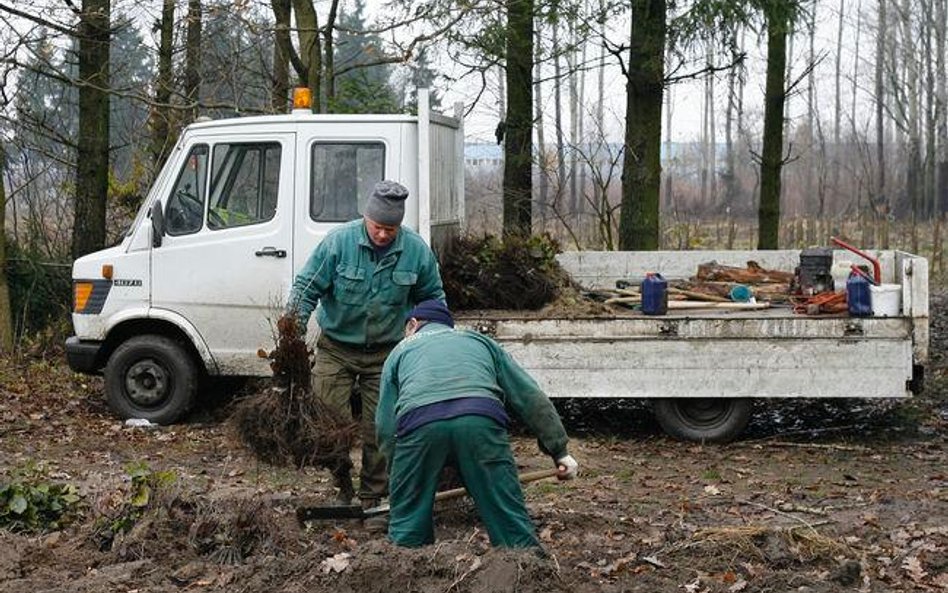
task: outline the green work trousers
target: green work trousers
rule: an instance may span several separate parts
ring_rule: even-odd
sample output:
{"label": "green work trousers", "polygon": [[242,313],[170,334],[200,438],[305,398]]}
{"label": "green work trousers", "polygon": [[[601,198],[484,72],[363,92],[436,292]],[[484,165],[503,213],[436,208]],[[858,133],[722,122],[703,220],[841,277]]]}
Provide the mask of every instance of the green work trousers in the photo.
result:
{"label": "green work trousers", "polygon": [[[379,397],[381,371],[385,360],[391,348],[369,351],[337,342],[321,334],[318,340],[312,391],[325,402],[340,412],[344,418],[352,418],[350,399],[354,385],[358,382],[358,392],[361,396],[360,430],[362,443],[362,460],[358,496],[363,499],[380,499],[387,495],[386,461],[377,446],[374,420]],[[338,486],[344,488],[351,484],[348,466],[335,476]]]}
{"label": "green work trousers", "polygon": [[493,546],[515,548],[540,547],[534,528],[526,508],[506,429],[490,418],[477,415],[463,415],[455,418],[428,423],[396,439],[391,469],[391,480],[389,538],[395,544],[408,547],[418,547],[434,542],[433,504],[441,470],[448,463],[457,468],[467,490],[475,502],[481,519],[485,525]]}

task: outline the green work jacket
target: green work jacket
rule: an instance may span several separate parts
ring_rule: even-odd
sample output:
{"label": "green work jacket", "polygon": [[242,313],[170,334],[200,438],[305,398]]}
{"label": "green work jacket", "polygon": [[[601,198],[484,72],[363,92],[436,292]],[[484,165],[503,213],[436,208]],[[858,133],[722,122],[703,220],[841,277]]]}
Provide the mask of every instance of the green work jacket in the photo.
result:
{"label": "green work jacket", "polygon": [[295,279],[289,301],[289,308],[295,311],[304,329],[315,308],[320,330],[333,340],[356,347],[395,344],[403,335],[406,314],[413,306],[427,299],[445,299],[437,261],[434,254],[417,233],[402,225],[391,247],[379,259],[367,233],[363,220],[359,218],[331,231],[315,249]]}
{"label": "green work jacket", "polygon": [[428,404],[465,397],[484,397],[499,400],[508,412],[526,424],[537,437],[541,449],[556,460],[566,455],[568,439],[558,414],[549,399],[532,377],[491,338],[469,330],[451,328],[441,324],[430,322],[398,344],[388,357],[383,367],[379,401],[376,413],[376,428],[379,447],[391,463],[395,444],[397,421],[406,412]]}

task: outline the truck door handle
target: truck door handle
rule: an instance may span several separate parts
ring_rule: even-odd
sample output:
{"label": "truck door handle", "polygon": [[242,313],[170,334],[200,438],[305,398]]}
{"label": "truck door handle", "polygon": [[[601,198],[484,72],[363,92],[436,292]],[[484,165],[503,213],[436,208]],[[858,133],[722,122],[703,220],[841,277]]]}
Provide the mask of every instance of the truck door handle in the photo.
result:
{"label": "truck door handle", "polygon": [[287,254],[286,250],[281,249],[277,249],[269,246],[255,252],[256,257],[268,257],[285,258]]}

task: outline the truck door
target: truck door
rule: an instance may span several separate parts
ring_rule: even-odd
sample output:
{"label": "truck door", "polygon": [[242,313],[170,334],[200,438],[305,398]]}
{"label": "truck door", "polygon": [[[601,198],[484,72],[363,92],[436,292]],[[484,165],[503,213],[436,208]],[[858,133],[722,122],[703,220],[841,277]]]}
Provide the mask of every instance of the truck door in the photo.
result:
{"label": "truck door", "polygon": [[195,137],[184,149],[186,155],[168,195],[164,197],[166,234],[160,246],[152,249],[152,309],[181,316],[202,335],[222,374],[267,374],[267,362],[256,355],[258,348],[271,349],[274,345],[272,328],[286,300],[292,276],[292,223],[294,192],[295,133],[274,133],[235,137],[222,134]]}

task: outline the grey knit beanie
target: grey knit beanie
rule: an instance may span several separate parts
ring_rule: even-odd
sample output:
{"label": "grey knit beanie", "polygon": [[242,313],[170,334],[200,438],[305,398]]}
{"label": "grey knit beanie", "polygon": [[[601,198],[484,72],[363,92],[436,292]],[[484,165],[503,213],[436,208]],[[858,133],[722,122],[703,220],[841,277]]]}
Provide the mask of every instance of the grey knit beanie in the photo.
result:
{"label": "grey knit beanie", "polygon": [[405,201],[409,193],[406,187],[395,181],[383,180],[375,185],[373,192],[369,197],[364,210],[364,216],[376,223],[384,225],[397,226],[401,224],[404,215]]}

